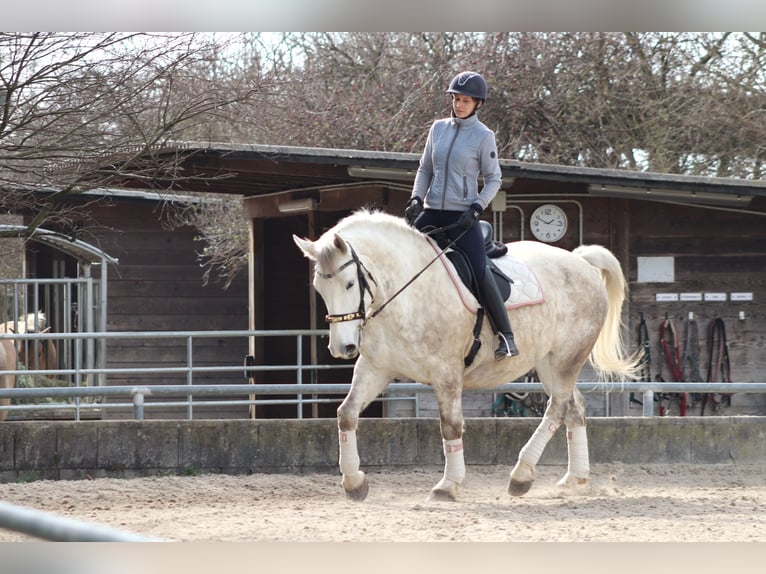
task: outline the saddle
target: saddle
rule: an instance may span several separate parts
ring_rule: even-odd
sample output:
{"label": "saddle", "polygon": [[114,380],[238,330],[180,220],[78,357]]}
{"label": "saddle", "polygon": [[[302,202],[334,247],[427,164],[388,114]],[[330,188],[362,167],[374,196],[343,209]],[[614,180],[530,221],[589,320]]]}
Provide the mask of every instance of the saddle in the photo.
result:
{"label": "saddle", "polygon": [[[507,300],[510,294],[513,280],[497,267],[493,260],[503,256],[507,253],[508,249],[506,245],[498,241],[493,240],[493,226],[488,222],[480,219],[479,223],[484,241],[487,266],[496,282],[503,300]],[[465,254],[454,246],[446,254],[454,266],[461,280],[470,291],[479,299],[478,286],[473,275],[470,264]],[[443,248],[449,241],[445,238],[434,236],[434,240]]]}

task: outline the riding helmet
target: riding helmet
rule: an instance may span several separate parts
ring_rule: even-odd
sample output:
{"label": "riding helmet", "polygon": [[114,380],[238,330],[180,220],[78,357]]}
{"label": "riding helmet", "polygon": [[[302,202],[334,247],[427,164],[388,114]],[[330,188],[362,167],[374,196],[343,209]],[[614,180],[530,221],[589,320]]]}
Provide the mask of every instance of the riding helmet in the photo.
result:
{"label": "riding helmet", "polygon": [[484,101],[487,97],[488,87],[484,78],[478,73],[471,71],[464,71],[455,76],[450,83],[446,91],[448,93],[466,95]]}

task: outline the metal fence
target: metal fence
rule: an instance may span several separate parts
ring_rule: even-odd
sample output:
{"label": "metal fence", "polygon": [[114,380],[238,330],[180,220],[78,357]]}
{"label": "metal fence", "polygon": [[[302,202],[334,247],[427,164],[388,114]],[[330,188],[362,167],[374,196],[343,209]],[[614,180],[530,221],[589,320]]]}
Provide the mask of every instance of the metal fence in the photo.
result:
{"label": "metal fence", "polygon": [[[104,307],[106,283],[102,280],[86,276],[81,278],[9,279],[0,279],[0,322],[5,324],[16,333],[29,330],[25,325],[27,314],[34,318],[34,325],[38,324],[39,314],[45,309],[46,322],[50,330],[60,333],[106,331],[106,313]],[[57,362],[65,368],[74,368],[76,359],[80,361],[80,367],[104,367],[105,339],[80,339],[86,343],[81,349],[75,348],[76,339],[54,337],[52,332],[45,340],[53,344],[57,358]],[[45,367],[38,364],[40,340],[15,337],[18,347],[31,361],[27,368],[39,370]]]}
{"label": "metal fence", "polygon": [[67,542],[157,542],[161,539],[127,531],[100,524],[78,520],[0,501],[0,528],[14,531],[45,540]]}
{"label": "metal fence", "polygon": [[[28,401],[51,399],[58,401],[39,404],[15,404],[0,407],[8,411],[28,410],[73,410],[75,420],[80,420],[82,410],[93,409],[132,408],[134,418],[143,420],[145,408],[184,406],[187,419],[194,419],[194,406],[213,405],[241,405],[294,404],[297,408],[297,417],[302,419],[303,405],[321,402],[337,402],[338,398],[327,398],[323,395],[346,395],[350,384],[306,383],[312,372],[331,369],[352,369],[354,364],[307,364],[303,362],[303,342],[305,337],[329,335],[327,330],[282,330],[266,331],[230,330],[224,331],[122,332],[63,333],[0,335],[0,339],[34,340],[48,338],[71,340],[75,349],[73,365],[69,368],[40,370],[17,369],[5,372],[19,376],[50,375],[67,375],[72,382],[66,386],[0,389],[0,398],[21,399]],[[157,366],[138,368],[85,367],[79,359],[89,342],[127,339],[157,339],[180,338],[186,340],[186,357],[183,365],[165,367]],[[293,364],[263,365],[197,365],[194,360],[194,340],[208,337],[227,338],[271,337],[290,337],[295,339],[296,359]],[[643,395],[643,416],[653,416],[654,393],[766,393],[766,383],[739,382],[577,382],[578,389],[585,393],[639,393]],[[295,383],[283,384],[259,384],[239,383],[203,384],[195,383],[195,375],[218,373],[224,377],[243,377],[265,371],[287,371],[293,373]],[[185,375],[186,383],[179,385],[106,385],[109,376],[115,374],[149,374],[159,377],[169,373]],[[417,401],[420,394],[433,392],[430,386],[414,382],[391,384],[379,400],[415,400],[417,417]],[[542,383],[509,382],[494,388],[463,392],[504,393],[544,393]],[[169,398],[182,399],[171,402],[163,402]],[[98,381],[103,384],[91,385],[89,381]],[[262,398],[282,395],[278,398]]]}

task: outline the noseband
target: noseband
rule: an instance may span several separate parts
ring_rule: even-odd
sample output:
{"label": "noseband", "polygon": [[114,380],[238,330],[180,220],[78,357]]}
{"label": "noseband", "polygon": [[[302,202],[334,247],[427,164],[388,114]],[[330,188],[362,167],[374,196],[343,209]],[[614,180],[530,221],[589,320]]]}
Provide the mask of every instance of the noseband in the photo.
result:
{"label": "noseband", "polygon": [[366,314],[364,303],[364,295],[366,290],[370,295],[372,303],[373,296],[367,277],[377,286],[377,284],[372,275],[358,257],[352,246],[347,243],[351,253],[351,259],[343,264],[334,271],[327,274],[317,272],[318,276],[325,279],[330,279],[352,264],[356,264],[357,268],[357,281],[359,286],[360,296],[360,300],[358,310],[354,312],[343,314],[329,314],[325,316],[326,322],[330,324],[361,319],[365,319]]}

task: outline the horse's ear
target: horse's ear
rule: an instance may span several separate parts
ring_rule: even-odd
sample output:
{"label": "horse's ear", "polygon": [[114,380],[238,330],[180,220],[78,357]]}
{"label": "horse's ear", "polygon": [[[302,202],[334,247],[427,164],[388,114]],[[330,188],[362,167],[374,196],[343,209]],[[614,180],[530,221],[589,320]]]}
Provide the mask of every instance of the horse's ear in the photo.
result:
{"label": "horse's ear", "polygon": [[338,249],[341,254],[347,253],[347,245],[345,241],[337,234],[335,234],[333,240],[333,245]]}
{"label": "horse's ear", "polygon": [[296,244],[306,257],[313,260],[316,260],[316,249],[313,242],[307,239],[303,239],[294,234],[292,235],[293,239]]}

